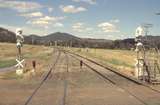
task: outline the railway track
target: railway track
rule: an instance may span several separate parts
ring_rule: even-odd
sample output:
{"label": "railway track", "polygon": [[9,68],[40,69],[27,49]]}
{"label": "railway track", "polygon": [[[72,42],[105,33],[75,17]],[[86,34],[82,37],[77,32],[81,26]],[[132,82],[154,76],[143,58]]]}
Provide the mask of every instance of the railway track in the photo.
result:
{"label": "railway track", "polygon": [[75,56],[80,57],[91,62],[104,68],[107,70],[108,70],[124,78],[128,79],[128,80],[140,85],[144,86],[145,87],[149,88],[154,91],[158,93],[160,93],[160,90],[156,89],[155,90],[152,86],[145,83],[134,78],[124,74],[113,68],[105,66],[97,62],[96,62],[93,60],[80,55],[72,52],[70,52],[66,50],[66,52],[71,53],[69,54],[77,55]]}
{"label": "railway track", "polygon": [[[31,95],[29,96],[28,97],[25,103],[23,104],[25,105],[29,105],[31,102],[34,96],[35,97],[40,97],[35,95],[39,92],[40,92],[40,89],[44,83],[45,83],[47,79],[50,79],[54,77],[56,75],[54,74],[56,70],[57,71],[61,68],[56,68],[56,67],[59,61],[62,66],[64,61],[64,64],[65,62],[66,67],[65,69],[68,74],[69,70],[69,59],[67,54],[65,53],[67,52],[63,52],[59,49],[58,48],[56,52],[54,49],[53,54],[53,55],[57,52],[59,53],[55,56],[57,56],[54,62],[50,64],[48,72],[46,73],[44,77],[41,81],[39,85],[35,88]],[[62,91],[63,91],[63,94],[61,98],[59,96],[60,100],[58,99],[59,101],[59,105],[66,105],[67,90],[68,86],[67,76],[63,77],[62,77],[63,75],[60,77],[59,78],[63,79],[63,83],[64,83],[63,87],[64,87]],[[61,58],[62,53],[64,53],[65,57],[64,55],[64,58]]]}
{"label": "railway track", "polygon": [[[109,70],[106,70],[106,68],[99,66],[101,65],[94,62],[96,61],[92,62],[87,57],[87,59],[73,53],[60,49],[58,50],[58,54],[54,63],[52,63],[49,70],[46,75],[37,87],[33,92],[27,99],[27,100],[24,105],[29,105],[36,93],[40,92],[40,89],[41,87],[46,81],[49,77],[51,74],[54,77],[56,77],[57,74],[54,72],[56,71],[61,72],[60,74],[59,78],[61,78],[62,82],[61,88],[59,88],[59,94],[57,91],[57,96],[56,100],[59,100],[58,104],[55,105],[74,105],[74,102],[68,100],[73,100],[69,98],[73,95],[72,97],[74,98],[75,97],[74,95],[79,95],[74,93],[75,90],[70,90],[73,89],[69,86],[72,85],[71,80],[69,79],[71,75],[68,74],[72,72],[72,69],[70,72],[70,67],[69,62],[73,62],[73,58],[74,59],[78,62],[79,61],[83,61],[83,65],[86,67],[83,69],[89,68],[86,70],[90,70],[94,72],[93,73],[97,75],[100,79],[101,80],[105,81],[107,87],[110,86],[112,87],[113,85],[113,88],[111,88],[111,91],[115,91],[116,96],[121,96],[124,98],[129,99],[131,104],[124,104],[127,105],[131,105],[134,100],[139,104],[135,104],[138,105],[151,105],[152,101],[148,100],[150,96],[149,97],[148,93],[152,94],[151,98],[155,97],[159,98],[159,99],[154,99],[154,103],[155,102],[159,104],[152,104],[154,105],[158,105],[160,104],[159,97],[160,97],[160,94],[159,94],[155,91],[143,86],[141,83],[127,78]],[[82,102],[80,98],[79,100],[80,100],[78,104],[76,105],[80,105],[86,101]],[[53,78],[53,79],[49,81],[57,81],[55,78]],[[58,67],[58,63],[59,61],[59,65],[63,65],[61,66],[63,67]],[[63,75],[64,70],[66,71],[65,75]],[[60,68],[64,68],[62,72],[61,71]],[[113,105],[107,103],[104,105]],[[111,96],[108,94],[106,94],[106,96]],[[132,97],[131,99],[126,96]],[[92,105],[98,105],[96,104],[91,104]],[[123,104],[117,104],[120,105],[125,105]],[[62,56],[61,58],[62,54],[63,52],[63,58]],[[76,84],[78,84],[79,80]],[[145,96],[145,92],[147,93]],[[50,93],[50,97],[52,97]],[[39,97],[38,95],[35,97]],[[72,61],[69,60],[72,59]],[[118,89],[119,89],[118,92],[117,89]],[[143,90],[143,92],[140,91]],[[87,105],[91,105],[89,104],[87,104]],[[57,68],[54,67],[56,67],[57,65]],[[120,93],[119,90],[121,91]],[[122,95],[125,94],[124,96]],[[116,98],[115,101],[117,100]]]}
{"label": "railway track", "polygon": [[[67,95],[68,85],[69,85],[68,81],[67,77],[68,79],[68,76],[69,75],[67,75],[66,75],[63,81],[64,81],[64,87],[62,100],[60,105],[66,105]],[[68,74],[69,70],[69,58],[66,52],[63,52],[65,56],[66,66],[66,70],[67,74]]]}
{"label": "railway track", "polygon": [[50,65],[49,70],[40,83],[35,89],[31,95],[29,96],[24,104],[24,105],[28,105],[31,101],[33,97],[34,97],[41,87],[46,81],[48,79],[52,72],[54,70],[57,63],[60,57],[61,53],[59,52],[57,57],[55,61],[55,62]]}
{"label": "railway track", "polygon": [[[150,105],[150,104],[147,100],[150,96],[150,95],[143,97],[145,96],[141,95],[149,92],[153,94],[150,94],[154,96],[158,99],[153,100],[160,104],[160,98],[159,98],[160,96],[159,91],[151,88],[138,81],[128,77],[124,76],[124,75],[117,72],[98,63],[94,61],[77,54],[72,53],[67,51],[70,55],[80,61],[83,61],[83,64],[89,68],[104,79],[109,81],[112,84],[123,90],[129,94],[144,105]],[[96,65],[108,71],[106,72],[103,71],[105,70],[97,70],[95,66],[90,66],[92,65]],[[141,91],[142,89],[143,91],[143,92]],[[145,98],[146,97],[148,98]]]}

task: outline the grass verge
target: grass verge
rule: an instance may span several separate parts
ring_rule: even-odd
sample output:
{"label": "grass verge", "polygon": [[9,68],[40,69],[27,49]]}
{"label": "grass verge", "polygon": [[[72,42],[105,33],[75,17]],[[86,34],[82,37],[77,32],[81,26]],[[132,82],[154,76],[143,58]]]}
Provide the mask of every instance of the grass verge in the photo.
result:
{"label": "grass verge", "polygon": [[0,60],[0,68],[3,68],[12,66],[16,64],[16,60],[14,59],[10,59],[12,60]]}
{"label": "grass verge", "polygon": [[4,73],[2,76],[2,79],[18,79],[22,78],[22,76],[18,76],[15,71],[11,71],[11,72]]}

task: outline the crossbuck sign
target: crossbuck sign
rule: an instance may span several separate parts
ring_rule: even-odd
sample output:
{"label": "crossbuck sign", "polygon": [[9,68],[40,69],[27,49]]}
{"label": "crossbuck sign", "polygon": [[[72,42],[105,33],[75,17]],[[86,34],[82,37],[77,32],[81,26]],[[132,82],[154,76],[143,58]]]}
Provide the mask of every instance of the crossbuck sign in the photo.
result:
{"label": "crossbuck sign", "polygon": [[22,67],[23,68],[24,67],[22,63],[24,62],[24,59],[20,61],[21,60],[16,59],[17,63],[18,64],[14,66],[17,67]]}

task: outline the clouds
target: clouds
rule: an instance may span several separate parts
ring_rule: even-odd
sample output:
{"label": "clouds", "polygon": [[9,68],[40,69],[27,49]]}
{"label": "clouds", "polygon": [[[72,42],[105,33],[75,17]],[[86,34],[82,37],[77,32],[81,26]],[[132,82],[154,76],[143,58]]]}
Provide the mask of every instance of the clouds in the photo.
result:
{"label": "clouds", "polygon": [[42,5],[36,2],[26,1],[20,1],[6,0],[0,0],[0,8],[6,8],[10,9],[15,10],[18,12],[26,12],[35,10],[39,9],[43,7]]}
{"label": "clouds", "polygon": [[[121,32],[118,29],[117,25],[120,21],[118,19],[106,20],[105,14],[102,19],[106,21],[103,22],[103,21],[99,23],[99,20],[97,21],[98,18],[91,18],[97,16],[103,16],[101,15],[97,15],[93,13],[90,12],[94,12],[96,13],[100,12],[95,10],[98,10],[92,8],[97,7],[99,5],[99,1],[93,0],[69,0],[72,2],[66,2],[66,0],[64,0],[63,4],[60,4],[63,2],[56,2],[58,3],[52,2],[50,1],[45,3],[41,1],[37,0],[32,1],[30,0],[0,0],[0,9],[8,11],[7,13],[12,13],[7,17],[13,16],[14,22],[12,23],[5,23],[1,22],[4,24],[8,24],[14,26],[13,24],[17,25],[22,27],[25,26],[25,29],[30,28],[28,29],[32,34],[32,31],[38,33],[45,31],[45,33],[51,32],[54,31],[61,31],[72,32],[76,34],[86,35],[90,35],[92,36],[93,34],[98,35],[105,35],[108,33],[112,35],[115,34],[120,34],[117,32]],[[51,3],[52,4],[47,4],[47,3]],[[18,18],[18,23],[17,21]]]}
{"label": "clouds", "polygon": [[121,21],[118,19],[113,19],[109,21],[112,23],[119,23]]}
{"label": "clouds", "polygon": [[[46,6],[39,4],[41,3],[30,1],[26,1],[10,0],[0,0],[0,8],[5,8],[14,10],[18,12],[29,12],[41,9],[42,8],[46,7]],[[81,6],[80,7],[76,7],[73,5],[67,5],[65,6],[61,5],[59,6],[62,11],[66,13],[76,13],[86,11],[87,9]],[[72,0],[75,2],[85,2],[90,4],[94,4],[96,3],[95,0]],[[48,12],[52,12],[53,10],[53,8],[52,7],[48,7]]]}
{"label": "clouds", "polygon": [[112,19],[114,20],[110,20],[110,22],[103,22],[98,24],[97,26],[100,28],[101,28],[102,31],[106,33],[111,32],[112,33],[116,33],[121,31],[119,30],[118,29],[116,25],[116,23],[119,23],[121,21],[118,19]]}
{"label": "clouds", "polygon": [[87,9],[83,7],[76,7],[73,5],[68,5],[66,6],[60,5],[60,9],[65,13],[75,13],[87,11]]}
{"label": "clouds", "polygon": [[48,25],[50,23],[48,21],[44,21],[40,20],[36,19],[38,20],[31,20],[27,21],[27,24],[35,25],[42,26],[40,25],[44,26],[42,25]]}
{"label": "clouds", "polygon": [[119,32],[119,31],[116,26],[116,25],[113,24],[108,22],[104,22],[99,24],[98,23],[98,27],[102,29],[102,31],[107,33],[108,32]]}
{"label": "clouds", "polygon": [[50,13],[54,10],[52,7],[49,7],[48,10],[49,14]]}
{"label": "clouds", "polygon": [[73,31],[80,32],[91,31],[93,29],[91,27],[87,27],[85,23],[78,22],[78,23],[73,24],[72,27]]}
{"label": "clouds", "polygon": [[[91,28],[89,25],[90,24],[88,24],[85,22],[78,22],[73,24],[72,27],[73,32],[75,32],[81,34],[90,35],[88,34],[92,35],[94,34],[96,35],[101,35],[107,37],[114,38],[112,39],[120,37],[116,35],[120,34],[120,31],[118,27],[118,23],[121,21],[118,19],[111,19],[113,20],[108,20],[108,23],[107,21],[99,23],[92,24]],[[95,36],[97,37],[99,36]]]}
{"label": "clouds", "polygon": [[53,25],[55,27],[63,27],[65,26],[61,23],[58,22]]}
{"label": "clouds", "polygon": [[35,25],[44,26],[42,25],[47,25],[55,23],[57,24],[54,26],[59,26],[59,27],[63,25],[59,23],[59,21],[64,19],[66,17],[57,17],[51,16],[53,17],[49,16],[44,16],[44,17],[33,19],[32,19],[28,21],[27,20],[27,24]]}
{"label": "clouds", "polygon": [[43,15],[43,13],[39,12],[33,12],[29,13],[24,13],[19,15],[27,18],[39,17],[42,17]]}
{"label": "clouds", "polygon": [[84,23],[79,23],[81,22],[73,24],[72,28],[73,30],[78,32],[82,32],[84,28]]}
{"label": "clouds", "polygon": [[66,17],[57,17],[51,16],[53,17],[47,16],[43,16],[45,17],[39,18],[39,20],[44,21],[57,21],[62,20]]}
{"label": "clouds", "polygon": [[73,0],[71,1],[78,2],[82,2],[90,4],[96,4],[96,0]]}

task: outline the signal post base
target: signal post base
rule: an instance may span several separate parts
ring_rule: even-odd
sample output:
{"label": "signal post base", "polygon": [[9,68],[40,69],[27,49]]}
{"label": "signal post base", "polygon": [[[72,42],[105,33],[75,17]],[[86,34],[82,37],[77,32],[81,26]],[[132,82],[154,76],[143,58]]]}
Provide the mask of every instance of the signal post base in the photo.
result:
{"label": "signal post base", "polygon": [[16,72],[17,75],[23,75],[23,69],[17,69]]}

